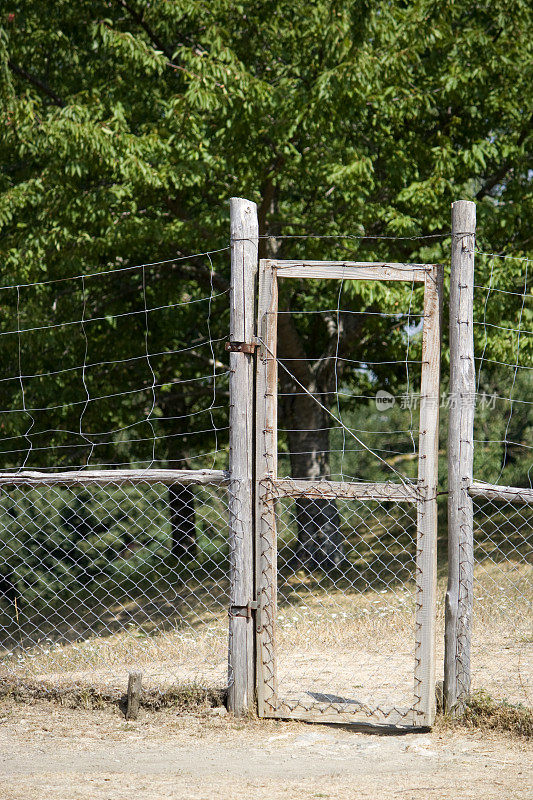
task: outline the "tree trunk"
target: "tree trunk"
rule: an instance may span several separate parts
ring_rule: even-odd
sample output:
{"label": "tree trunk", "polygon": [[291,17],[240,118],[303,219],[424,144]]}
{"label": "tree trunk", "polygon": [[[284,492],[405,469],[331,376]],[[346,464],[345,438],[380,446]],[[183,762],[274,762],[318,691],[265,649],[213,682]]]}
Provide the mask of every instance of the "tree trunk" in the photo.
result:
{"label": "tree trunk", "polygon": [[[289,430],[288,435],[292,477],[296,479],[327,480],[330,475],[329,451],[330,443],[329,429],[331,420],[314,399],[301,391],[288,397],[283,397],[282,409],[283,421]],[[340,528],[340,518],[335,500],[299,498],[295,502],[298,534],[298,540],[294,558],[294,566],[310,570],[317,569],[328,571],[338,566],[343,561],[343,546]],[[317,391],[312,382],[309,391]],[[288,383],[282,379],[282,384]]]}
{"label": "tree trunk", "polygon": [[175,484],[169,487],[169,498],[171,533],[171,553],[178,561],[191,560],[196,556],[196,536],[194,494],[190,487]]}
{"label": "tree trunk", "polygon": [[[279,372],[283,395],[280,399],[280,414],[282,426],[289,430],[288,437],[292,477],[296,479],[328,479],[330,474],[329,457],[329,429],[331,420],[312,397],[302,393],[302,389],[282,367]],[[296,514],[298,537],[293,563],[296,568],[329,570],[339,565],[343,558],[342,536],[340,530],[340,517],[334,500],[313,500],[301,498],[296,500]],[[320,365],[315,369],[307,359],[303,343],[289,314],[281,314],[278,318],[278,353],[288,370],[312,393],[317,392],[325,404],[322,392],[331,390],[332,374],[330,368],[322,369],[319,381]],[[281,258],[282,239],[275,239],[279,227],[276,222],[277,208],[277,194],[273,176],[284,160],[279,158],[272,163],[271,172],[262,186],[262,201],[258,211],[260,235],[270,234],[272,238],[261,238],[259,245],[259,258]],[[336,336],[337,331],[332,329],[330,334]]]}

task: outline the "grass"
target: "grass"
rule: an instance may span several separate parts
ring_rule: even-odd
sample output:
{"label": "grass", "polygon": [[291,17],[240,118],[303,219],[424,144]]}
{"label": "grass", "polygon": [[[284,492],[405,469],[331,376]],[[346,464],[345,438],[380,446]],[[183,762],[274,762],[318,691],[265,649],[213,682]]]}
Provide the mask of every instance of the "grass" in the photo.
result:
{"label": "grass", "polygon": [[[8,699],[23,703],[27,703],[38,700],[48,700],[69,708],[83,708],[89,710],[100,709],[114,705],[124,712],[126,707],[126,696],[117,689],[110,690],[82,685],[76,687],[66,686],[48,685],[44,682],[22,682],[12,678],[0,680],[0,700]],[[226,691],[209,688],[193,683],[172,686],[162,692],[152,688],[142,689],[140,706],[152,712],[168,708],[176,709],[178,713],[193,712],[224,706],[226,702]]]}
{"label": "grass", "polygon": [[487,694],[483,692],[478,692],[470,700],[465,711],[464,720],[467,724],[480,728],[495,730],[509,731],[528,738],[533,738],[533,709],[519,705],[515,706],[504,701],[496,702]]}
{"label": "grass", "polygon": [[486,731],[509,732],[515,735],[529,740],[533,738],[533,710],[520,704],[516,705],[503,701],[494,700],[487,692],[480,690],[471,695],[463,714],[456,718],[440,715],[437,719],[436,726],[440,728],[459,727]]}

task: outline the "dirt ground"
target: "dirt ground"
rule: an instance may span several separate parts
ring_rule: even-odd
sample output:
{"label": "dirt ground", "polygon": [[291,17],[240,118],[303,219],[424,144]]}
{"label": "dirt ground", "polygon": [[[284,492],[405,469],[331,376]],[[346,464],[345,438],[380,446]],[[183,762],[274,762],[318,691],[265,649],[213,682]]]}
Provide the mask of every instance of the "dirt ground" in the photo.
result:
{"label": "dirt ground", "polygon": [[416,798],[505,800],[533,795],[533,745],[510,735],[438,726],[432,733],[376,734],[340,727],[271,721],[238,721],[225,714],[224,708],[180,716],[175,710],[145,713],[139,721],[126,723],[117,708],[92,711],[65,708],[48,702],[25,704],[6,701],[0,703],[0,799],[7,800],[183,800],[284,799],[392,800]]}

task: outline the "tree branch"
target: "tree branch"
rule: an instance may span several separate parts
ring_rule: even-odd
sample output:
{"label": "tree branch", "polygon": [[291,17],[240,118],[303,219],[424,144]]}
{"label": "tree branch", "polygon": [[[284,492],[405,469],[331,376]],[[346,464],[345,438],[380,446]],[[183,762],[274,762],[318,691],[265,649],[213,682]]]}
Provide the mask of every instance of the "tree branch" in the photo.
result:
{"label": "tree branch", "polygon": [[[494,187],[504,179],[513,166],[512,162],[508,160],[489,178],[477,193],[475,197],[479,202],[481,200],[491,192]],[[533,125],[533,115],[531,115],[528,123],[524,129],[521,132],[516,144],[519,148],[524,142]]]}
{"label": "tree branch", "polygon": [[481,201],[485,196],[489,194],[496,185],[502,181],[512,167],[511,162],[506,162],[497,172],[492,175],[475,195],[475,200]]}
{"label": "tree branch", "polygon": [[127,0],[115,0],[137,23],[145,32],[155,47],[163,53],[169,61],[172,61],[172,53],[149,26],[144,19],[144,15],[140,14],[125,1]]}
{"label": "tree branch", "polygon": [[40,90],[49,97],[50,97],[57,106],[64,108],[66,104],[53,90],[42,81],[28,72],[24,69],[16,65],[9,59],[8,64],[11,71],[18,76],[23,78]]}

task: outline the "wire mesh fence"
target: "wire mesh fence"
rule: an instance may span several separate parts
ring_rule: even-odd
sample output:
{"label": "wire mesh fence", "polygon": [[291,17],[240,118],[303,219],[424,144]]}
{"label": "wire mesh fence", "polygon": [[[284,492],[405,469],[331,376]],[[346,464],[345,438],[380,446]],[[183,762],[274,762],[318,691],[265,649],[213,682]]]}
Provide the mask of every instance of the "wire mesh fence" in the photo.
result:
{"label": "wire mesh fence", "polygon": [[185,259],[103,269],[84,274],[27,284],[0,286],[3,312],[0,327],[0,340],[4,370],[0,385],[0,453],[2,471],[28,469],[48,471],[99,468],[151,468],[161,466],[195,469],[214,466],[224,457],[228,426],[228,366],[223,347],[228,337],[228,285],[215,271],[216,253],[191,256],[194,266]]}
{"label": "wire mesh fence", "polygon": [[142,669],[146,686],[163,690],[170,685],[192,681],[219,688],[228,686],[228,620],[229,588],[228,485],[220,483],[228,452],[228,359],[223,348],[228,336],[228,281],[222,277],[228,248],[131,266],[120,259],[80,274],[57,274],[49,280],[0,286],[3,309],[0,338],[4,368],[0,388],[0,677],[65,689],[80,685],[103,691],[117,683],[123,690],[129,669]]}
{"label": "wire mesh fence", "polygon": [[496,699],[533,707],[533,634],[531,621],[533,606],[533,565],[532,561],[533,529],[532,461],[533,439],[533,311],[530,273],[531,265],[527,258],[492,254],[476,249],[476,284],[474,288],[474,351],[476,367],[476,396],[474,426],[474,611],[471,664],[473,689],[487,692]]}
{"label": "wire mesh fence", "polygon": [[531,554],[533,523],[533,505],[519,500],[511,502],[496,498],[474,497],[474,543],[475,575],[474,586],[474,620],[471,663],[473,689],[485,691],[496,700],[533,707],[533,635],[532,626],[533,570]]}
{"label": "wire mesh fence", "polygon": [[227,488],[219,485],[170,485],[148,483],[45,487],[3,486],[0,498],[0,525],[3,533],[0,552],[3,602],[0,607],[0,669],[4,675],[66,689],[80,684],[104,690],[124,681],[130,669],[142,669],[147,686],[162,690],[177,683],[195,683],[222,688],[227,685],[227,615],[229,590]]}
{"label": "wire mesh fence", "polygon": [[[238,568],[230,547],[228,507],[234,481],[222,476],[228,460],[229,360],[225,348],[229,326],[229,288],[221,266],[229,248],[132,267],[118,263],[88,274],[0,287],[4,304],[0,332],[5,369],[0,386],[0,676],[58,687],[124,685],[128,670],[141,668],[147,685],[160,689],[186,681],[224,688],[228,683],[228,612],[245,613],[231,598],[230,573]],[[271,689],[288,713],[409,723],[420,699],[416,673],[421,582],[417,561],[417,498],[315,496],[279,490],[280,481],[394,483],[416,494],[424,321],[423,288],[412,281],[369,286],[343,279],[316,282],[308,292],[296,280],[281,291],[278,315],[279,433],[275,443],[280,477],[269,486],[276,506],[270,533],[277,527],[275,606],[262,610],[263,647],[276,640]],[[505,260],[506,270],[498,269],[498,257],[477,252],[479,283],[475,288],[476,401],[473,478],[497,486],[531,487],[532,375],[531,291],[527,259]],[[471,662],[473,686],[499,698],[532,706],[531,607],[533,596],[531,556],[532,504],[493,496],[474,497],[475,604]],[[436,607],[438,679],[442,669],[445,563],[442,548]],[[59,474],[95,475],[103,469],[115,472],[115,479],[67,483]],[[437,255],[445,235],[406,240]],[[156,480],[156,470],[189,470],[188,481]],[[190,481],[197,470],[218,472],[218,480]],[[125,470],[137,472],[134,480],[124,478]]]}

